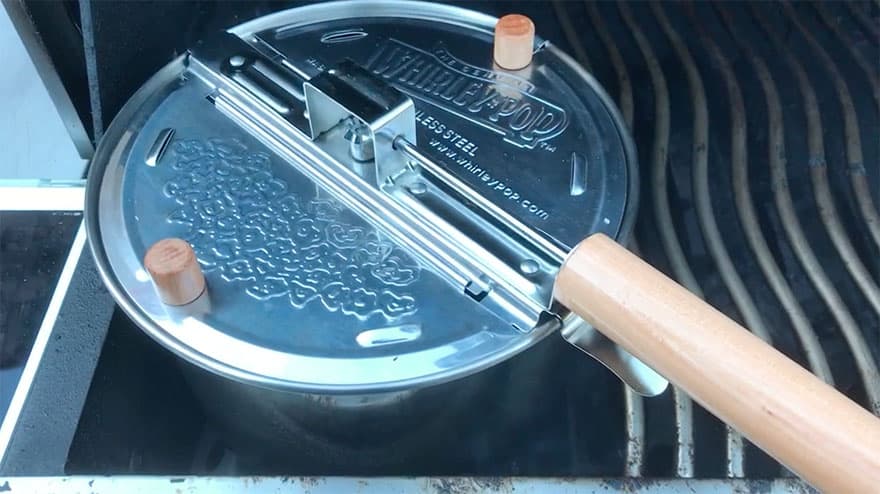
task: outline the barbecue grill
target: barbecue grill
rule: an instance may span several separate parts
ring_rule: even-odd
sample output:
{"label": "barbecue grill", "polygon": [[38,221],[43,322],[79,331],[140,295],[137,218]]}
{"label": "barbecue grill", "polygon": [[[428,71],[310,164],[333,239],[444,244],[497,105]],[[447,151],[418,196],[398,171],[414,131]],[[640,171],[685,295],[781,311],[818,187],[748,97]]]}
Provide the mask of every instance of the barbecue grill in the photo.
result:
{"label": "barbecue grill", "polygon": [[[640,166],[640,209],[630,249],[876,415],[880,413],[880,139],[880,22],[877,2],[678,3],[538,2],[457,3],[496,16],[516,11],[531,17],[541,35],[573,57],[610,92],[635,140]],[[797,491],[807,486],[673,387],[658,398],[643,398],[560,341],[545,341],[538,349],[556,360],[547,383],[545,411],[535,416],[515,408],[493,429],[472,431],[464,424],[444,424],[464,431],[454,445],[423,462],[392,461],[373,468],[344,461],[357,453],[318,443],[283,457],[236,444],[205,417],[171,360],[118,309],[110,320],[91,330],[107,336],[79,384],[79,419],[51,430],[53,448],[41,447],[41,436],[28,435],[58,383],[48,370],[32,386],[7,446],[0,474],[37,476],[127,474],[227,476],[310,476],[293,481],[306,490],[318,476],[430,476],[425,489],[441,492],[502,491],[534,481],[543,487],[559,487],[559,478],[578,477],[581,486],[669,490],[688,488]],[[83,150],[99,138],[124,102],[151,74],[209,32],[294,5],[270,3],[108,3],[85,0],[50,5],[12,0],[6,4],[31,49],[52,63],[42,68],[63,82],[62,113],[80,123]],[[62,313],[81,314],[83,293],[69,292]],[[75,333],[76,315],[58,318],[54,332]],[[83,256],[73,277],[94,277],[94,265]],[[504,403],[507,387],[484,400]],[[385,480],[369,479],[363,485],[383,487]]]}

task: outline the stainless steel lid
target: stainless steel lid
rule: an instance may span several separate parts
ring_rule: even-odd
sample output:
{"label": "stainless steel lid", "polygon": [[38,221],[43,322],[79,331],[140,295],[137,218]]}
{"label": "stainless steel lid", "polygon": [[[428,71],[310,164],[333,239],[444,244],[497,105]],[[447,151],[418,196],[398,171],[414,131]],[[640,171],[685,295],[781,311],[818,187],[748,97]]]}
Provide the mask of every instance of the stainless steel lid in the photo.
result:
{"label": "stainless steel lid", "polygon": [[[635,211],[636,172],[633,147],[613,105],[594,79],[549,43],[537,38],[532,65],[512,73],[492,66],[492,32],[496,19],[474,12],[436,4],[392,1],[329,2],[282,12],[248,22],[203,43],[156,74],[127,104],[107,132],[91,165],[87,212],[91,244],[103,276],[121,307],[154,338],[186,359],[221,375],[255,384],[306,391],[335,392],[383,391],[437,383],[478,371],[522,351],[562,325],[583,326],[575,317],[535,317],[519,308],[552,301],[553,262],[589,233],[601,232],[620,238],[628,234]],[[181,237],[191,242],[206,275],[208,293],[190,306],[175,308],[163,305],[141,263],[147,247],[165,237]],[[338,118],[317,129],[331,106],[348,96],[332,80],[353,80],[345,70],[362,71],[407,95],[396,115],[390,102],[365,133],[363,120]],[[539,255],[484,233],[513,225],[530,232]],[[409,208],[421,208],[452,230],[436,230],[428,248],[408,237],[435,228],[431,221],[407,222]],[[371,146],[392,121],[408,136],[389,147]],[[487,270],[507,277],[502,284],[480,272],[468,278],[461,262],[496,263]],[[622,360],[619,375],[641,365],[629,356],[602,358]],[[461,258],[447,258],[437,242],[462,247]],[[472,204],[485,199],[493,204],[490,214]],[[361,188],[356,176],[379,185]]]}

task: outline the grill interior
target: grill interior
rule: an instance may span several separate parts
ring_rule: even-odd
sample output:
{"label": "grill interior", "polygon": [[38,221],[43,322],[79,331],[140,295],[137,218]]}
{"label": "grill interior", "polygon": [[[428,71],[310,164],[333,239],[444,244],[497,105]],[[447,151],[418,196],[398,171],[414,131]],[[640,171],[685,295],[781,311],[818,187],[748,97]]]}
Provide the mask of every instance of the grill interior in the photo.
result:
{"label": "grill interior", "polygon": [[[880,412],[880,289],[880,226],[876,205],[880,199],[880,117],[878,3],[593,3],[572,1],[547,4],[532,2],[463,3],[498,15],[518,10],[534,18],[540,33],[572,54],[614,96],[636,140],[641,168],[641,205],[634,249],[656,266],[875,413]],[[775,477],[787,475],[782,468],[676,390],[654,399],[643,399],[626,390],[611,375],[566,345],[553,342],[555,380],[548,386],[548,413],[523,425],[515,412],[498,434],[462,434],[460,446],[426,463],[354,472],[341,464],[308,465],[305,455],[282,458],[248,458],[225,447],[222,436],[206,421],[165,353],[118,313],[112,325],[68,462],[69,473],[357,474],[390,475],[466,474],[487,475],[681,477]],[[131,367],[164,369],[148,381],[132,375]],[[136,430],[129,426],[132,415],[144,425]]]}
{"label": "grill interior", "polygon": [[[877,287],[880,226],[875,205],[878,193],[878,43],[877,5],[865,3],[723,3],[653,4],[554,2],[554,7],[568,48],[616,98],[637,142],[642,172],[642,198],[635,249],[656,266],[876,414],[880,411],[880,380],[876,366],[880,352],[880,292]],[[780,471],[762,453],[700,410],[676,389],[663,400],[644,400],[627,391],[627,475],[703,476],[721,473],[728,477],[776,475]],[[657,459],[656,437],[665,435],[655,419],[671,408],[674,419],[672,464]],[[725,448],[713,448],[709,436],[723,434]]]}

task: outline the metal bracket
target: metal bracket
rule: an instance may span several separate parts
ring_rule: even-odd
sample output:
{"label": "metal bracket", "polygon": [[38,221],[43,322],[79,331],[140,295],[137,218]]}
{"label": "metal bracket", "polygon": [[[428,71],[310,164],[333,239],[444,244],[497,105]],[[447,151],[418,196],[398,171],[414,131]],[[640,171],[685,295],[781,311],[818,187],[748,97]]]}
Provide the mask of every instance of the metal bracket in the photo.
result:
{"label": "metal bracket", "polygon": [[[395,138],[401,137],[412,143],[416,143],[415,108],[411,99],[396,89],[373,76],[367,71],[353,62],[347,60],[340,63],[337,67],[324,72],[303,84],[312,141],[317,140],[323,134],[348,119],[355,119],[349,125],[348,137],[352,145],[352,156],[359,161],[366,161],[371,155],[375,162],[377,187],[392,181],[406,171],[406,160],[402,153],[395,150],[394,143]],[[371,148],[371,152],[365,152],[364,147]]]}
{"label": "metal bracket", "polygon": [[[594,358],[612,372],[637,393],[644,396],[656,396],[664,392],[668,386],[668,381],[651,368],[584,321],[579,318],[568,318],[562,328],[560,333],[567,342]],[[557,306],[556,313],[561,312]]]}

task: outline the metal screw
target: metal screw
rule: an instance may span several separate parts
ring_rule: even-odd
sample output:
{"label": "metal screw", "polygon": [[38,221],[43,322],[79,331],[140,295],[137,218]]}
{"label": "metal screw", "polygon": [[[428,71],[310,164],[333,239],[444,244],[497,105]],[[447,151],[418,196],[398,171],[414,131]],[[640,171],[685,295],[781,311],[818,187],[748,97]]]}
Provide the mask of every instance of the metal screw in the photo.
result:
{"label": "metal screw", "polygon": [[539,268],[539,266],[537,262],[531,259],[527,259],[522,261],[520,265],[520,271],[524,274],[529,275],[533,274],[537,272]]}
{"label": "metal screw", "polygon": [[421,195],[427,191],[427,186],[422,182],[415,182],[408,187],[408,189],[412,194],[417,195]]}
{"label": "metal screw", "polygon": [[230,66],[234,68],[240,68],[245,65],[246,60],[243,56],[239,55],[235,55],[235,56],[230,57],[228,63],[229,61]]}
{"label": "metal screw", "polygon": [[349,149],[350,155],[357,161],[363,162],[373,160],[374,156],[373,138],[368,129],[365,125],[358,123],[352,123],[349,127],[344,138],[350,142]]}

